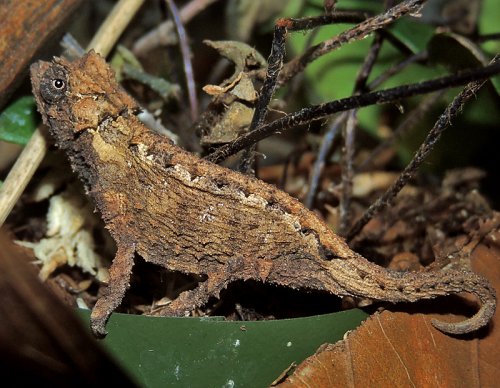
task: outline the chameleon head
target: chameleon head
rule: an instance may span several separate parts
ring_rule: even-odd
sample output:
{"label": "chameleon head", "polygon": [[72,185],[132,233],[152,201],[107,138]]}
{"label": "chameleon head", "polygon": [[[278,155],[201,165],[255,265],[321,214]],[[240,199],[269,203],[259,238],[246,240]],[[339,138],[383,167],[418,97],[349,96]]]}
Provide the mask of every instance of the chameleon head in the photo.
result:
{"label": "chameleon head", "polygon": [[[44,119],[45,124],[49,126],[59,143],[70,140],[77,134],[88,129],[98,130],[100,125],[108,119],[114,119],[121,115],[134,114],[139,111],[137,103],[119,85],[115,80],[114,73],[105,60],[93,51],[77,60],[70,62],[62,58],[56,58],[51,62],[39,61],[31,66],[31,76],[33,92],[37,101],[38,108]],[[56,134],[54,128],[58,128]]]}

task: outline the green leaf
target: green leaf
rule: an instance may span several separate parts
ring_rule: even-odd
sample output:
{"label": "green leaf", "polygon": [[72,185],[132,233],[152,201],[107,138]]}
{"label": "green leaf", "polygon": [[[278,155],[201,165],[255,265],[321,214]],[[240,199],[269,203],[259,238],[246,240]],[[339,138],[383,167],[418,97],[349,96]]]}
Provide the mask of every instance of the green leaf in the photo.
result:
{"label": "green leaf", "polygon": [[[267,321],[225,321],[220,318],[180,318],[152,317],[114,313],[111,317],[107,326],[109,333],[103,341],[104,345],[116,359],[136,380],[143,387],[183,386],[188,387],[267,387],[288,367],[293,363],[298,364],[316,351],[322,343],[332,343],[342,339],[346,331],[356,328],[368,315],[360,310],[354,309],[348,311],[304,318]],[[86,310],[79,310],[79,314],[88,323],[90,312]]]}
{"label": "green leaf", "polygon": [[142,66],[139,60],[135,56],[132,52],[122,45],[118,45],[115,53],[111,59],[110,64],[115,73],[116,78],[120,83],[123,79],[123,68],[125,64],[127,64],[139,70],[143,70]]}
{"label": "green leaf", "polygon": [[179,85],[171,83],[160,77],[157,77],[147,73],[142,70],[135,67],[126,63],[122,67],[122,74],[127,78],[135,80],[147,86],[157,93],[160,97],[166,101],[173,99],[177,99],[180,93],[180,89]]}
{"label": "green leaf", "polygon": [[458,34],[448,32],[448,33],[437,34],[430,40],[428,45],[429,59],[433,63],[438,63],[443,65],[452,72],[456,72],[465,69],[478,67],[487,65],[489,61],[488,57],[481,50],[475,43],[466,37]]}
{"label": "green leaf", "polygon": [[126,78],[135,80],[147,86],[154,91],[163,99],[167,101],[171,99],[178,99],[180,91],[179,85],[171,83],[160,77],[154,76],[145,72],[140,62],[131,51],[124,46],[118,45],[115,53],[110,62],[112,67],[115,72],[116,77],[119,82]]}
{"label": "green leaf", "polygon": [[[344,45],[337,50],[325,55],[308,65],[305,71],[308,95],[311,105],[346,97],[352,95],[355,80],[365,58],[370,49],[373,39],[373,34],[367,38]],[[425,48],[427,42],[433,33],[433,28],[406,17],[391,27],[390,32],[413,52],[418,52]],[[436,69],[415,64],[408,67],[402,72],[389,79],[381,88],[387,88],[409,83],[414,83],[435,77],[443,72]],[[387,41],[385,41],[379,54],[377,62],[373,69],[369,82],[405,57]],[[358,110],[360,126],[375,136],[380,123],[381,113],[384,107],[376,105]],[[313,44],[329,39],[353,26],[349,24],[339,24],[321,27],[317,29]],[[294,55],[299,55],[303,53],[310,35],[306,33],[291,33],[288,41]],[[354,9],[366,9],[368,3],[361,1],[342,2],[342,7],[348,7],[350,3]],[[320,10],[318,7],[305,7],[304,15],[318,14]],[[382,2],[372,2],[372,8],[376,6],[381,10]]]}
{"label": "green leaf", "polygon": [[395,22],[392,26],[389,27],[389,32],[415,54],[424,50],[434,33],[434,27],[413,19],[405,17]]}
{"label": "green leaf", "polygon": [[[432,63],[442,64],[452,72],[456,72],[460,70],[488,65],[491,59],[483,52],[481,48],[468,38],[458,34],[448,32],[446,33],[436,34],[429,42],[428,46],[429,58]],[[495,89],[497,94],[500,95],[500,76],[491,77],[491,82]]]}
{"label": "green leaf", "polygon": [[[499,22],[500,18],[500,8],[498,0],[483,0],[481,8],[481,12],[479,20],[479,31],[481,35],[496,33],[500,32]],[[492,56],[500,51],[500,40],[496,39],[485,42],[481,45]]]}
{"label": "green leaf", "polygon": [[36,111],[36,104],[33,96],[25,96],[16,100],[3,111],[0,115],[0,140],[13,143],[24,145],[28,142],[32,134],[36,128],[39,120]]}

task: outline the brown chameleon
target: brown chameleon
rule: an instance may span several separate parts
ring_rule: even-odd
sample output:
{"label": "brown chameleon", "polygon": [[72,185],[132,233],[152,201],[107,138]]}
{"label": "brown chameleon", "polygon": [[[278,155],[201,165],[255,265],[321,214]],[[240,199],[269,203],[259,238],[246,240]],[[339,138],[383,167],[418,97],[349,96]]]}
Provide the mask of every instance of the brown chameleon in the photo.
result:
{"label": "brown chameleon", "polygon": [[147,261],[174,271],[202,275],[207,278],[193,290],[184,292],[167,307],[164,315],[183,316],[206,303],[211,296],[216,297],[231,281],[248,279],[300,289],[319,290],[342,296],[351,296],[391,302],[412,302],[466,291],[476,295],[482,304],[476,315],[459,323],[432,322],[435,327],[446,333],[460,334],[474,331],[486,325],[493,315],[496,307],[495,291],[485,279],[471,272],[454,270],[419,273],[404,273],[389,271],[372,263],[353,251],[312,212],[291,196],[264,182],[203,160],[171,143],[168,139],[149,130],[137,119],[138,105],[116,82],[113,71],[99,55],[91,52],[72,63],[60,58],[32,65],[31,72],[34,95],[43,118],[58,146],[66,152],[73,169],[79,175],[117,245],[117,252],[110,269],[110,279],[105,293],[97,302],[91,314],[91,329],[96,336],[104,336],[106,323],[113,311],[119,306],[128,287],[136,253]]}

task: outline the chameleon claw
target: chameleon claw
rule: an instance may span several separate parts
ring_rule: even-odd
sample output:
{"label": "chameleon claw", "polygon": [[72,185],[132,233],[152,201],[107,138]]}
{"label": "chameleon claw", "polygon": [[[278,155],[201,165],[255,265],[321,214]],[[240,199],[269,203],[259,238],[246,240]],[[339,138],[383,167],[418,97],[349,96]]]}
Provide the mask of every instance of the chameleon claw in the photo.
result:
{"label": "chameleon claw", "polygon": [[90,327],[92,332],[95,337],[101,339],[105,337],[108,333],[106,329],[105,329],[107,321],[109,317],[109,315],[105,314],[101,314],[94,309],[91,314],[90,323]]}

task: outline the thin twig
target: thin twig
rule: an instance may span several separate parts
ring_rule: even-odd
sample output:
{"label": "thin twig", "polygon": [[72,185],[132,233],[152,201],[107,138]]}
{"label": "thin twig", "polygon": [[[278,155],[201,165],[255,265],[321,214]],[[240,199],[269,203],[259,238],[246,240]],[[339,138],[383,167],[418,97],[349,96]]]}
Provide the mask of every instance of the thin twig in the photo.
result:
{"label": "thin twig", "polygon": [[[269,55],[265,81],[260,91],[258,100],[256,104],[253,116],[248,131],[252,131],[263,124],[268,112],[268,107],[276,87],[277,78],[282,67],[285,50],[285,40],[287,29],[287,24],[282,22],[285,20],[279,20],[275,26],[274,34],[272,42],[273,42],[270,55]],[[255,150],[255,143],[249,147],[248,152],[244,155],[239,169],[243,172],[250,172],[253,165]]]}
{"label": "thin twig", "polygon": [[339,234],[343,235],[346,231],[348,227],[350,219],[350,212],[354,171],[353,163],[355,151],[355,129],[358,123],[357,116],[357,110],[354,109],[347,112],[347,117],[344,127],[343,125],[342,136],[344,142],[342,152],[342,170],[341,177],[342,187],[339,208],[340,223],[339,226]]}
{"label": "thin twig", "polygon": [[335,113],[371,105],[393,102],[406,98],[439,90],[459,86],[472,81],[486,79],[500,72],[500,63],[495,63],[477,69],[467,70],[452,75],[441,77],[415,84],[411,84],[349,97],[305,108],[269,123],[243,135],[234,141],[222,146],[205,158],[210,161],[216,163],[269,136],[287,131],[299,125],[322,119]]}
{"label": "thin twig", "polygon": [[0,226],[2,225],[19,198],[47,152],[48,142],[45,137],[47,132],[43,129],[39,128],[33,134],[14,164],[5,180],[0,188]]}
{"label": "thin twig", "polygon": [[[336,10],[336,12],[332,14],[323,15],[307,18],[297,19],[291,18],[289,19],[293,24],[288,31],[297,31],[309,29],[314,29],[308,36],[304,46],[305,49],[310,48],[319,30],[315,28],[326,24],[345,23],[357,23],[367,19],[365,18],[372,16],[372,14],[366,11],[344,11]],[[291,100],[297,93],[301,82],[303,81],[303,77],[294,77],[288,85],[288,89],[285,96],[282,98],[285,100]],[[256,79],[262,79],[265,75],[261,70],[250,72],[250,76]]]}
{"label": "thin twig", "polygon": [[372,16],[371,13],[364,11],[341,11],[339,10],[334,13],[297,19],[298,18],[287,18],[286,20],[289,22],[288,31],[297,31],[310,30],[325,25],[339,23],[359,23],[365,21],[368,17]]}
{"label": "thin twig", "polygon": [[144,0],[120,0],[113,8],[88,45],[87,50],[93,49],[104,57],[108,55],[118,39],[144,2]]}
{"label": "thin twig", "polygon": [[354,27],[343,32],[328,40],[322,42],[310,48],[302,55],[285,64],[279,78],[279,85],[285,84],[288,80],[304,70],[307,65],[323,55],[337,49],[347,43],[362,39],[377,30],[385,27],[407,14],[417,12],[425,2],[427,0],[406,0],[390,9],[384,13],[367,19]]}
{"label": "thin twig", "polygon": [[172,16],[172,19],[174,23],[179,40],[183,63],[187,89],[189,98],[191,118],[193,123],[198,117],[198,104],[191,57],[191,53],[186,32],[177,8],[173,0],[165,0]]}
{"label": "thin twig", "polygon": [[478,43],[483,43],[492,40],[500,40],[500,33],[490,33],[492,34],[488,34],[480,35],[474,40]]}
{"label": "thin twig", "polygon": [[384,36],[380,34],[377,34],[374,39],[367,56],[364,61],[355,81],[354,92],[355,93],[359,94],[367,89],[367,81],[372,71],[377,59],[381,49],[384,40]]}
{"label": "thin twig", "polygon": [[309,188],[304,203],[306,207],[311,208],[314,204],[315,197],[318,190],[320,180],[324,167],[326,163],[326,159],[332,147],[334,141],[340,131],[338,131],[346,119],[348,112],[344,112],[338,116],[329,127],[322,139],[321,145],[310,175],[309,182]]}
{"label": "thin twig", "polygon": [[371,153],[360,165],[357,169],[357,172],[367,171],[372,166],[375,159],[385,150],[392,146],[396,141],[400,139],[424,117],[425,115],[446,92],[443,90],[426,96],[418,105],[415,109],[408,113],[407,117],[401,123],[393,132],[391,136],[377,146]]}
{"label": "thin twig", "polygon": [[[312,209],[319,185],[319,184],[324,167],[326,163],[326,159],[331,150],[334,140],[339,132],[340,126],[344,123],[348,116],[348,112],[344,112],[343,114],[339,115],[329,127],[329,128],[323,137],[320,148],[311,172],[309,180],[309,188],[304,201],[305,206]],[[376,56],[375,51],[371,51],[370,59],[366,62],[357,78],[355,89],[362,90],[366,88],[366,81],[374,64]],[[378,35],[378,40],[382,40],[384,36]],[[380,42],[375,46],[375,47],[379,46]],[[349,142],[349,143],[353,143],[353,139]]]}
{"label": "thin twig", "polygon": [[[288,31],[299,31],[313,28],[327,24],[342,22],[353,23],[366,19],[367,15],[363,12],[338,12],[333,15],[324,15],[300,19],[288,18],[278,20],[275,26],[272,46],[268,61],[264,83],[260,91],[259,96],[251,123],[247,131],[251,131],[262,125],[268,112],[269,103],[275,91],[279,74],[283,65],[283,61],[285,53],[285,39]],[[238,170],[245,173],[251,173],[253,169],[255,154],[255,143],[246,148],[243,154]]]}
{"label": "thin twig", "polygon": [[342,22],[347,23],[355,23],[366,19],[366,13],[362,12],[338,12],[332,15],[326,15],[316,16],[308,18],[296,19],[291,18],[278,20],[274,28],[273,45],[268,59],[268,63],[265,80],[261,90],[260,96],[257,102],[250,126],[248,131],[252,131],[263,124],[267,114],[269,104],[276,88],[278,77],[283,66],[283,59],[285,55],[285,39],[288,31],[299,31],[312,29],[322,25]]}
{"label": "thin twig", "polygon": [[[352,193],[352,189],[354,174],[354,167],[353,163],[355,151],[355,132],[358,121],[357,116],[357,109],[353,109],[348,114],[345,126],[343,132],[344,146],[342,172],[342,192],[339,209],[340,219],[339,232],[342,236],[347,230],[350,222],[350,212]],[[360,94],[366,87],[367,80],[374,66],[384,40],[383,36],[379,34],[375,38],[368,54],[362,65],[359,73],[356,79],[353,95]]]}
{"label": "thin twig", "polygon": [[263,124],[268,111],[268,106],[275,90],[278,76],[283,65],[283,60],[285,52],[285,40],[287,29],[286,24],[282,24],[283,20],[277,22],[274,32],[273,43],[269,57],[265,81],[261,89],[259,98],[256,104],[255,111],[248,131],[251,131]]}
{"label": "thin twig", "polygon": [[[27,145],[23,149],[0,189],[0,225],[2,225],[34,174],[46,154],[48,145],[45,135],[45,128],[41,127],[36,129]],[[145,0],[120,0],[115,6],[97,32],[89,45],[89,49],[93,48],[103,56],[107,55],[122,33],[136,12]]]}
{"label": "thin twig", "polygon": [[421,62],[427,60],[428,56],[427,50],[413,55],[403,60],[395,65],[391,67],[386,71],[381,74],[371,82],[368,85],[368,90],[374,90],[388,79],[396,74],[400,72],[408,66],[414,63]]}
{"label": "thin twig", "polygon": [[[153,49],[160,46],[174,45],[177,44],[176,34],[173,34],[174,26],[172,20],[167,20],[150,31],[137,40],[133,46],[132,51],[136,56],[141,56]],[[192,0],[179,10],[180,21],[184,24],[186,24],[207,7],[219,0]]]}
{"label": "thin twig", "polygon": [[[419,167],[423,162],[439,140],[443,132],[451,125],[451,121],[462,109],[464,105],[471,97],[475,96],[478,91],[486,81],[484,80],[478,80],[468,84],[460,93],[448,106],[439,118],[416,153],[411,161],[405,168],[398,178],[384,194],[375,201],[355,224],[347,234],[346,239],[349,243],[373,217],[386,207],[391,205],[397,195],[401,190],[414,175]],[[491,63],[499,63],[496,57]]]}
{"label": "thin twig", "polygon": [[71,61],[81,57],[85,54],[85,50],[74,37],[70,33],[66,33],[63,37],[60,43],[61,46],[64,50],[62,55],[67,59]]}
{"label": "thin twig", "polygon": [[[257,102],[252,121],[247,131],[251,131],[262,125],[268,112],[269,103],[275,91],[279,74],[283,65],[283,61],[285,53],[285,39],[288,31],[298,31],[315,28],[322,25],[342,22],[351,23],[355,23],[366,19],[367,14],[363,12],[338,12],[333,15],[324,15],[307,18],[296,19],[292,18],[282,19],[278,20],[275,26],[273,39],[273,43],[268,61],[264,83],[260,91],[260,96]],[[255,143],[246,148],[243,154],[239,165],[238,170],[245,173],[251,173],[253,169],[255,154]]]}

